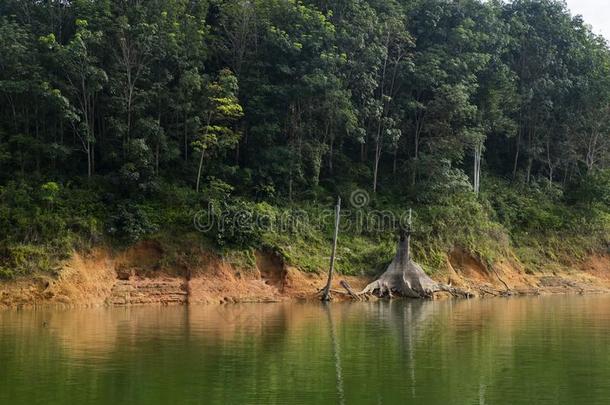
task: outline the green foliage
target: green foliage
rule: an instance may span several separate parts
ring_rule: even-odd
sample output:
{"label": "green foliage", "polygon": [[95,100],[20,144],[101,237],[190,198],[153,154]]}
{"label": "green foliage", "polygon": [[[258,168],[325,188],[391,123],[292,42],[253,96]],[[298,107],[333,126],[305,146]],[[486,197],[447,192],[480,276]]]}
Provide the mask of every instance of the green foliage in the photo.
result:
{"label": "green foliage", "polygon": [[59,183],[49,182],[35,189],[26,184],[12,182],[0,188],[0,262],[0,268],[4,277],[12,277],[37,271],[53,272],[59,260],[67,258],[74,248],[83,248],[94,242],[98,241],[101,230],[99,224],[100,206],[91,193],[61,187]]}
{"label": "green foliage", "polygon": [[[332,221],[283,230],[246,226],[238,218],[271,218],[303,212],[314,218],[322,217],[338,193],[347,201],[352,191],[361,188],[371,193],[367,213],[380,210],[397,214],[414,207],[420,232],[415,239],[417,257],[431,271],[442,266],[446,253],[458,245],[490,262],[515,250],[524,261],[539,264],[547,260],[563,260],[562,250],[580,258],[585,251],[603,248],[607,242],[610,210],[610,52],[604,39],[594,34],[581,18],[571,16],[562,1],[415,1],[332,0],[170,1],[127,2],[109,1],[2,3],[0,7],[0,94],[4,104],[0,112],[0,270],[5,277],[42,269],[48,271],[71,250],[109,239],[122,245],[146,238],[193,233],[193,217],[211,205],[218,217],[230,219],[199,234],[202,243],[247,262],[253,249],[268,248],[281,253],[288,262],[314,272],[326,267]],[[351,273],[374,271],[392,254],[394,234],[383,230],[347,231],[341,236],[339,270]]]}
{"label": "green foliage", "polygon": [[606,207],[610,206],[610,170],[591,172],[577,179],[569,187],[568,199],[572,202],[584,204],[590,207],[594,204],[600,205],[602,207]]}
{"label": "green foliage", "polygon": [[159,227],[152,218],[153,216],[151,207],[135,204],[131,202],[120,203],[117,209],[115,215],[111,216],[109,234],[132,243],[141,239],[145,236],[149,235],[157,231]]}
{"label": "green foliage", "polygon": [[246,201],[237,200],[229,202],[227,201],[218,202],[212,201],[210,207],[213,211],[215,215],[215,220],[212,227],[208,232],[219,247],[224,248],[229,247],[240,248],[259,247],[261,242],[261,234],[256,222],[259,215],[259,209],[257,205]]}
{"label": "green foliage", "polygon": [[574,205],[555,193],[545,185],[538,187],[512,187],[506,182],[499,181],[488,185],[489,190],[484,194],[490,205],[493,220],[499,222],[507,229],[517,256],[525,263],[539,268],[550,261],[564,262],[570,264],[594,251],[603,251],[607,245],[610,232],[610,224],[607,212],[607,206]]}

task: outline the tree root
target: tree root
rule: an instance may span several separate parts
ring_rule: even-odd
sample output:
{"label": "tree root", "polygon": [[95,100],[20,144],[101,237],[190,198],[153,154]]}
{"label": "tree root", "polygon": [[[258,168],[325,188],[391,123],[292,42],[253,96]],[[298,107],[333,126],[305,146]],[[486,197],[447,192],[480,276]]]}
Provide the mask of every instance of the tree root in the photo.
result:
{"label": "tree root", "polygon": [[494,273],[498,279],[504,286],[506,290],[506,292],[511,292],[511,290],[507,283],[502,279],[497,271],[492,264],[491,268]]}
{"label": "tree root", "polygon": [[497,291],[493,291],[485,288],[483,286],[479,286],[477,287],[482,293],[490,295],[497,297],[501,295],[501,292]]}
{"label": "tree root", "polygon": [[455,297],[468,298],[473,297],[473,293],[448,285],[438,283],[431,279],[418,264],[412,261],[409,256],[408,238],[401,238],[398,244],[396,256],[386,271],[376,280],[365,287],[362,291],[358,292],[353,291],[347,283],[343,282],[342,285],[348,292],[350,296],[359,298],[372,295],[381,298],[392,298],[395,296],[418,299],[426,299],[433,298],[435,293],[442,292],[447,292]]}
{"label": "tree root", "polygon": [[439,283],[440,291],[444,291],[450,293],[452,296],[462,298],[473,298],[474,294],[468,291],[456,288],[449,285],[445,285],[440,284]]}
{"label": "tree root", "polygon": [[358,295],[358,293],[353,290],[347,281],[341,279],[340,284],[345,290],[346,290],[348,295],[353,299],[358,301],[362,301],[362,296]]}
{"label": "tree root", "polygon": [[332,290],[332,292],[347,295],[354,300],[359,301],[365,300],[373,296],[380,298],[393,298],[397,296],[408,298],[421,299],[429,299],[434,298],[434,293],[445,292],[450,294],[454,297],[467,298],[471,298],[475,296],[471,292],[448,285],[436,282],[430,278],[418,264],[409,259],[409,238],[403,235],[400,239],[395,258],[384,273],[379,278],[368,285],[361,291],[357,292],[351,287],[347,281],[343,280],[339,283],[347,292]]}
{"label": "tree root", "polygon": [[469,298],[474,295],[467,291],[444,284],[438,283],[430,278],[419,265],[411,260],[409,256],[409,239],[402,237],[398,243],[398,247],[394,259],[386,271],[376,280],[371,283],[358,293],[351,293],[358,296],[367,295],[374,295],[378,297],[386,297],[391,298],[395,295],[408,298],[415,298],[419,299],[434,298],[434,294],[440,292],[447,292],[455,297]]}
{"label": "tree root", "polygon": [[354,294],[358,297],[372,295],[381,298],[389,298],[391,299],[397,296],[416,299],[429,299],[434,298],[434,293],[445,292],[450,293],[453,297],[464,298],[470,298],[474,297],[474,294],[468,291],[453,287],[448,285],[437,283],[434,287],[423,290],[416,290],[410,285],[406,283],[398,288],[383,282],[377,280],[370,284],[363,290]]}

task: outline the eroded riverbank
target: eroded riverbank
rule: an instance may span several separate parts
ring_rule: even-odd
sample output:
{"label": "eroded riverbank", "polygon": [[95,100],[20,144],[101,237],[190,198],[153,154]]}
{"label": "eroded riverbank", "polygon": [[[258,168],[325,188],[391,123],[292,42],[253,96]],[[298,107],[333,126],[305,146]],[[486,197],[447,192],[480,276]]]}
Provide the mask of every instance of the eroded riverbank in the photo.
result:
{"label": "eroded riverbank", "polygon": [[[325,273],[306,273],[286,264],[275,254],[260,252],[256,254],[255,266],[246,269],[237,267],[213,254],[202,254],[196,262],[197,266],[176,268],[167,265],[165,255],[159,244],[148,240],[121,252],[100,248],[86,254],[76,254],[65,264],[57,277],[41,276],[0,283],[0,307],[25,307],[45,305],[80,306],[118,306],[150,304],[171,305],[250,302],[273,302],[293,300],[314,300],[319,288],[324,285]],[[433,276],[436,280],[471,291],[474,296],[483,297],[509,295],[530,295],[572,293],[584,294],[610,292],[610,255],[595,255],[570,267],[555,267],[544,269],[525,269],[514,261],[506,260],[495,263],[491,268],[464,251],[456,249],[448,255],[446,265]],[[335,280],[335,289],[340,291],[339,280],[347,280],[354,289],[360,289],[372,280],[368,276],[337,276]],[[341,295],[335,294],[336,299],[342,299]]]}

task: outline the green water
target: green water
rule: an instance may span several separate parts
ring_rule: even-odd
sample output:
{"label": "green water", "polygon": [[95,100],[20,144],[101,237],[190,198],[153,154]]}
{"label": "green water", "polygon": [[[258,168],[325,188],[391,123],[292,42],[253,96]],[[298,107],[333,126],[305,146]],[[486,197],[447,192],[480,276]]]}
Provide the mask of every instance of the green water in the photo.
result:
{"label": "green water", "polygon": [[336,404],[461,403],[468,404],[569,403],[610,403],[610,296],[562,297],[432,302],[337,304],[328,308],[317,304],[288,304],[110,309],[11,311],[0,312],[0,404]]}

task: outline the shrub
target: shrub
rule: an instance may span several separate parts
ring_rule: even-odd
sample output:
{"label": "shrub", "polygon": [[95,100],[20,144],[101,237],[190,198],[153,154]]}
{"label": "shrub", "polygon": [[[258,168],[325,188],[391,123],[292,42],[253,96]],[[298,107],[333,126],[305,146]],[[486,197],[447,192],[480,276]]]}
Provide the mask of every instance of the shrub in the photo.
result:
{"label": "shrub", "polygon": [[122,240],[133,243],[141,239],[145,236],[158,231],[159,225],[152,218],[152,208],[145,205],[140,205],[128,202],[124,202],[119,204],[114,215],[111,216],[110,221],[109,234],[114,236]]}

